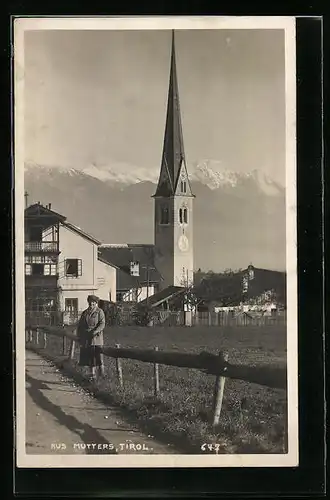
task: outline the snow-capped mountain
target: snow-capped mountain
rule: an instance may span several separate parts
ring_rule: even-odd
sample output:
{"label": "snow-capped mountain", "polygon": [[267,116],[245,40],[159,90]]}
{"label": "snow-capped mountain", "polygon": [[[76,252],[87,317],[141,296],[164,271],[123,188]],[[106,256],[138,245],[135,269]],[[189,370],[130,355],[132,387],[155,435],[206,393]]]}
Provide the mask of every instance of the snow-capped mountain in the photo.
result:
{"label": "snow-capped mountain", "polygon": [[[220,188],[226,189],[243,187],[249,184],[254,184],[256,188],[268,195],[272,196],[281,195],[285,189],[263,173],[255,169],[248,173],[234,172],[227,169],[222,166],[221,162],[214,160],[203,160],[198,162],[193,163],[189,170],[189,176],[192,182],[199,182],[213,190]],[[114,162],[110,165],[105,165],[93,163],[87,166],[83,166],[79,168],[50,166],[44,165],[41,167],[37,164],[30,162],[25,165],[26,172],[33,172],[37,177],[41,169],[48,171],[49,175],[60,172],[71,176],[84,174],[110,184],[127,186],[143,182],[148,182],[157,183],[159,172],[157,168],[154,169],[138,167],[125,163]]]}
{"label": "snow-capped mountain", "polygon": [[[213,160],[204,160],[191,166],[189,173],[193,191],[196,196],[194,204],[194,251],[196,268],[219,270],[227,268],[241,268],[252,262],[255,266],[277,269],[285,269],[285,189],[256,170],[246,174],[228,171],[220,163]],[[25,167],[25,188],[29,194],[29,203],[40,201],[42,204],[52,203],[52,208],[105,243],[153,243],[153,200],[158,174],[157,170],[140,168],[122,163],[114,163],[109,166],[96,164],[80,168],[49,166],[42,166],[28,162]]]}

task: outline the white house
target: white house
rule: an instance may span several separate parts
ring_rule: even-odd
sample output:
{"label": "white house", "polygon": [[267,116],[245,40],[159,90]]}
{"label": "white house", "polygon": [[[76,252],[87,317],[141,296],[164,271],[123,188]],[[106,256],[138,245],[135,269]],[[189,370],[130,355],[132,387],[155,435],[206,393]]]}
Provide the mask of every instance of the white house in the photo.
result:
{"label": "white house", "polygon": [[60,310],[73,313],[83,310],[87,305],[86,299],[89,294],[96,294],[101,300],[116,301],[116,267],[98,258],[98,248],[100,242],[71,223],[64,222],[60,224],[59,233],[59,244],[60,252],[58,264],[58,283],[60,292],[59,296]]}
{"label": "white house", "polygon": [[98,247],[102,243],[75,225],[67,221],[65,217],[51,210],[50,205],[46,206],[36,204],[26,208],[25,213],[25,274],[26,310],[31,311],[59,310],[73,317],[87,307],[87,295],[94,294],[103,300],[116,301],[116,266],[104,260],[98,253]]}

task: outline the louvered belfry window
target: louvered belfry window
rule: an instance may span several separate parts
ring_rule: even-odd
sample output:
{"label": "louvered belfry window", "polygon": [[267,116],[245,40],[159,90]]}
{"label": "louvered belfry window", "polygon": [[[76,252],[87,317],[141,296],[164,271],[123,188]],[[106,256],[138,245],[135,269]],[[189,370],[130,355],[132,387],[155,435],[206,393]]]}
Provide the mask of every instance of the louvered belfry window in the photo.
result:
{"label": "louvered belfry window", "polygon": [[188,224],[188,209],[186,208],[180,208],[179,211],[179,220],[180,224]]}
{"label": "louvered belfry window", "polygon": [[181,180],[180,185],[181,194],[182,193],[186,193],[187,191],[187,185],[185,180]]}
{"label": "louvered belfry window", "polygon": [[166,225],[169,224],[169,209],[167,205],[163,205],[162,207],[161,205],[160,220],[160,224]]}

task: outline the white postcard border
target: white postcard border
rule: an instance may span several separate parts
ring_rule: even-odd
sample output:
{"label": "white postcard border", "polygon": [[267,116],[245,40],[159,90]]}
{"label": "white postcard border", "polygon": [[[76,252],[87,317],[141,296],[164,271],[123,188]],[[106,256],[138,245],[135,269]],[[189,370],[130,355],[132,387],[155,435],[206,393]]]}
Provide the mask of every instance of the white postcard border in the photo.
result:
{"label": "white postcard border", "polygon": [[[18,467],[44,468],[49,467],[208,467],[290,467],[298,465],[298,372],[297,285],[297,227],[296,204],[296,74],[295,41],[295,17],[250,17],[246,16],[220,17],[138,17],[62,17],[54,18],[40,17],[22,17],[14,19],[14,100],[15,146],[14,150],[15,210],[15,272],[16,278],[15,289],[16,381],[16,458]],[[283,29],[285,33],[286,133],[286,222],[287,298],[288,303],[287,320],[288,427],[288,454],[227,455],[102,455],[26,455],[25,444],[25,326],[24,305],[25,301],[24,286],[24,137],[24,32],[28,30],[51,30],[65,30],[115,30],[224,29]]]}

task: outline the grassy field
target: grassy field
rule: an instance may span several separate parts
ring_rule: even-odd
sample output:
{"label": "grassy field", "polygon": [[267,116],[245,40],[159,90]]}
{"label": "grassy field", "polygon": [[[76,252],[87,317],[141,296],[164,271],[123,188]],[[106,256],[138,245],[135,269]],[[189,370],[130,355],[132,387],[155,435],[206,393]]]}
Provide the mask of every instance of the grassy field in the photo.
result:
{"label": "grassy field", "polygon": [[[115,360],[105,357],[106,379],[98,383],[101,390],[109,392],[114,402],[131,411],[140,422],[150,428],[154,436],[158,433],[168,435],[168,440],[179,441],[191,445],[198,451],[202,443],[211,443],[219,445],[219,453],[285,453],[287,446],[286,414],[287,410],[286,392],[227,378],[220,422],[216,429],[212,429],[212,402],[215,377],[207,375],[197,370],[164,366],[159,367],[161,394],[157,401],[153,395],[153,365],[132,360],[122,360],[124,388],[120,389],[116,375]],[[284,327],[270,326],[266,327],[230,327],[226,328],[198,327],[111,328],[105,332],[105,344],[111,346],[118,342],[123,347],[151,348],[157,345],[160,350],[177,350],[183,352],[199,353],[203,350],[215,353],[221,350],[228,352],[230,362],[237,364],[283,366],[286,362],[286,332]],[[48,344],[48,350],[59,351],[60,339],[53,337]],[[79,349],[74,360],[78,359]]]}

